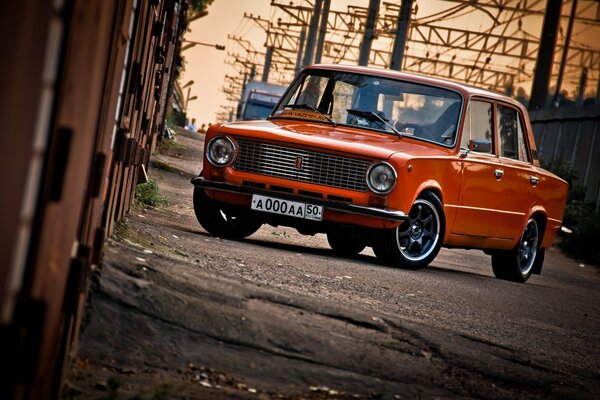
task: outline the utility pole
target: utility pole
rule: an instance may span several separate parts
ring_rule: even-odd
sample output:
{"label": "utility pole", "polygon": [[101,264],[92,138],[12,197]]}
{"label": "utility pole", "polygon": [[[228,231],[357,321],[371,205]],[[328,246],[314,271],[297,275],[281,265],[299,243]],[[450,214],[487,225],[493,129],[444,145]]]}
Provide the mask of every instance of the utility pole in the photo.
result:
{"label": "utility pole", "polygon": [[393,49],[391,57],[390,69],[395,70],[402,70],[402,64],[408,33],[408,29],[411,17],[413,0],[402,0],[401,6],[396,26],[396,30]]}
{"label": "utility pole", "polygon": [[330,7],[331,0],[324,0],[322,13],[321,15],[321,19],[319,27],[319,34],[317,42],[315,58],[314,62],[317,64],[321,62],[322,53],[325,40],[326,33]]}
{"label": "utility pole", "polygon": [[550,78],[556,43],[557,30],[559,25],[562,6],[562,0],[557,0],[553,1],[548,1],[542,31],[541,43],[538,53],[532,90],[528,110],[534,110],[539,109],[545,106]]}
{"label": "utility pole", "polygon": [[375,25],[377,20],[377,16],[379,12],[380,0],[370,0],[368,14],[362,43],[360,49],[358,64],[362,66],[367,66],[369,61],[369,56],[371,48],[372,42],[375,36]]}
{"label": "utility pole", "polygon": [[559,103],[560,88],[561,88],[566,63],[569,49],[570,43],[573,27],[577,6],[577,0],[572,0],[572,6],[564,44],[561,59],[557,80],[555,92],[553,97],[552,104],[554,107],[558,107]]}
{"label": "utility pole", "polygon": [[321,8],[323,0],[315,0],[315,4],[313,14],[310,21],[308,36],[306,40],[306,46],[304,56],[302,63],[302,67],[312,64],[313,60],[314,50]]}
{"label": "utility pole", "polygon": [[263,70],[262,78],[262,82],[268,82],[269,74],[271,66],[272,58],[274,49],[273,46],[269,46],[267,49],[265,58],[265,62]]}
{"label": "utility pole", "polygon": [[304,43],[306,38],[306,27],[302,27],[300,34],[299,40],[297,57],[295,70],[297,74],[300,70],[301,70],[303,66],[302,63],[302,55],[304,47]]}

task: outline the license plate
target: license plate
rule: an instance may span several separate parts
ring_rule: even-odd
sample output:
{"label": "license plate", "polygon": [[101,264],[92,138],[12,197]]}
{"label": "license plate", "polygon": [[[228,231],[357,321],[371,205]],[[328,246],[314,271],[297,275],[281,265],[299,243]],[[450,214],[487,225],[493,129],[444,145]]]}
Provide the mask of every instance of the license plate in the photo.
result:
{"label": "license plate", "polygon": [[323,217],[323,206],[294,201],[286,200],[259,195],[253,195],[252,198],[251,209],[270,213],[317,221],[321,221]]}

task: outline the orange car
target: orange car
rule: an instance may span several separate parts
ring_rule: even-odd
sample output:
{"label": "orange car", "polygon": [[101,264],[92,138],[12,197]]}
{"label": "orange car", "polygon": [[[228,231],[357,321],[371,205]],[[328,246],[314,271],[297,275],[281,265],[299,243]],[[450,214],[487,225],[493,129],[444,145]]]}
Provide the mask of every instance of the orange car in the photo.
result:
{"label": "orange car", "polygon": [[291,226],[303,234],[325,233],[333,250],[344,255],[355,255],[370,245],[378,258],[386,264],[413,269],[428,265],[436,256],[442,246],[481,249],[491,255],[493,271],[498,278],[521,282],[541,272],[545,250],[552,245],[561,226],[568,186],[566,182],[541,168],[526,109],[513,99],[487,91],[451,82],[393,71],[338,65],[314,65],[301,71],[266,121],[246,121],[212,126],[206,134],[203,172],[194,180],[194,208],[200,224],[211,234],[241,239],[257,231],[262,224]]}

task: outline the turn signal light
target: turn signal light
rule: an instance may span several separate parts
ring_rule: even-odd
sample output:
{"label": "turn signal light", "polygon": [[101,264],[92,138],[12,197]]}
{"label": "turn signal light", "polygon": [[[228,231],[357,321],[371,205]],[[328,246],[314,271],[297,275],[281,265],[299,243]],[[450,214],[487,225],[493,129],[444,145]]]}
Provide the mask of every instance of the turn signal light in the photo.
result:
{"label": "turn signal light", "polygon": [[217,181],[224,181],[225,179],[225,173],[226,169],[224,168],[211,168],[209,172],[209,174],[210,180]]}
{"label": "turn signal light", "polygon": [[369,196],[369,206],[379,208],[386,208],[387,206],[387,196],[376,195],[373,195]]}

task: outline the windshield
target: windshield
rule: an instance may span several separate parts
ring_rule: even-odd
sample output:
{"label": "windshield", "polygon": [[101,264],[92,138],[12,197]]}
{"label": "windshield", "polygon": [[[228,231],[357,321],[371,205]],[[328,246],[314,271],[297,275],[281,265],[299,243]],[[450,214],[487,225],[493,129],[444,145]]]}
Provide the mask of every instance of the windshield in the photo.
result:
{"label": "windshield", "polygon": [[297,118],[317,120],[334,124],[355,126],[402,136],[411,136],[436,142],[447,146],[454,145],[461,106],[461,96],[457,93],[449,90],[431,86],[403,81],[346,72],[322,70],[307,70],[297,79],[272,114],[272,118]]}

